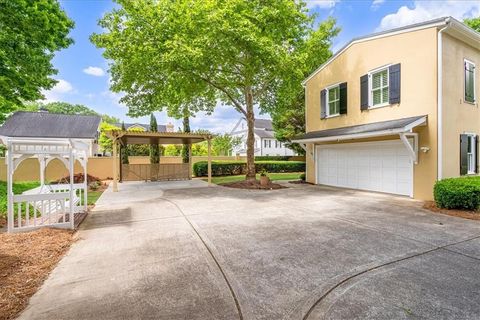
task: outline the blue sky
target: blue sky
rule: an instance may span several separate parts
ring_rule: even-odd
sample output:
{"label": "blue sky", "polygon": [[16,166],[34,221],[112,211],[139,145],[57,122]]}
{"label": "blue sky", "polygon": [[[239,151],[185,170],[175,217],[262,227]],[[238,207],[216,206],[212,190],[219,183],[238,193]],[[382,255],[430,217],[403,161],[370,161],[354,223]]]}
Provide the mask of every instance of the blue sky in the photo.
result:
{"label": "blue sky", "polygon": [[[75,40],[75,44],[57,53],[53,61],[54,66],[58,69],[58,73],[55,77],[59,82],[54,88],[45,93],[46,101],[62,101],[83,104],[101,113],[106,113],[117,117],[126,122],[148,122],[148,118],[132,119],[126,116],[127,108],[119,103],[120,95],[114,93],[109,90],[108,62],[102,57],[102,50],[98,49],[90,43],[89,36],[94,32],[102,32],[96,23],[103,15],[114,7],[114,3],[109,0],[60,0],[61,5],[71,19],[75,20],[75,27],[71,32],[71,37]],[[317,13],[319,22],[331,16],[337,19],[337,24],[343,29],[333,42],[332,50],[336,51],[353,38],[375,32],[450,15],[458,19],[480,16],[480,1],[432,1],[428,0],[416,1],[362,0],[311,0],[306,2],[311,11]],[[220,133],[230,131],[241,116],[230,107],[220,105],[212,115],[199,114],[191,120],[193,129],[201,128]],[[159,123],[173,122],[179,128],[180,122],[167,117],[165,113],[155,113]],[[259,116],[269,118],[267,114]]]}

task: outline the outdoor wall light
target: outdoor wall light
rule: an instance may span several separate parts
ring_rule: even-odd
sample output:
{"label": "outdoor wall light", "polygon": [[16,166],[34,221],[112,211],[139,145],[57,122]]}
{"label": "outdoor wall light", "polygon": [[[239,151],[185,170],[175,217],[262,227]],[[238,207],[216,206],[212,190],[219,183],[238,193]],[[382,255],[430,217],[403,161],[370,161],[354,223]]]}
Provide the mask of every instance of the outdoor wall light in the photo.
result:
{"label": "outdoor wall light", "polygon": [[423,153],[427,153],[430,149],[431,148],[425,146],[420,148]]}

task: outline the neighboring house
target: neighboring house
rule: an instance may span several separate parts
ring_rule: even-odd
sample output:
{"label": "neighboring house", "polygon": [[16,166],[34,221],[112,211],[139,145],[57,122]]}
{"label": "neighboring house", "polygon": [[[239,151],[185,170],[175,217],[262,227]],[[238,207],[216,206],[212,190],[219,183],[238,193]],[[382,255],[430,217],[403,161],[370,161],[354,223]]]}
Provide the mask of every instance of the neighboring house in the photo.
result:
{"label": "neighboring house", "polygon": [[444,178],[478,174],[478,135],[480,131],[480,113],[478,103],[480,91],[480,79],[476,67],[480,65],[480,34],[451,17],[447,17],[354,39],[322,65],[303,82],[306,94],[306,134],[294,139],[307,150],[307,181],[318,184],[399,194],[421,199],[432,199],[435,180]]}
{"label": "neighboring house", "polygon": [[[149,124],[131,123],[124,123],[126,131],[127,130],[150,131],[150,126]],[[166,125],[158,125],[157,127],[157,131],[160,132],[173,132],[174,128],[173,124],[170,123]],[[122,127],[122,123],[115,123],[114,125],[120,128]]]}
{"label": "neighboring house", "polygon": [[69,138],[85,143],[89,146],[88,156],[92,156],[95,152],[94,148],[98,137],[99,128],[101,120],[100,116],[88,115],[73,115],[59,114],[44,112],[30,112],[18,111],[8,118],[4,124],[0,128],[0,136],[5,136],[13,139],[17,137],[22,138],[31,138],[33,144],[36,140],[49,139],[53,141]]}
{"label": "neighboring house", "polygon": [[[285,144],[275,139],[271,120],[265,119],[256,119],[254,125],[255,143],[254,148],[255,152],[255,156],[291,156],[295,155],[294,151],[286,147]],[[245,156],[247,147],[247,121],[242,117],[237,123],[231,132],[230,135],[241,138],[241,142],[233,151],[233,155]]]}

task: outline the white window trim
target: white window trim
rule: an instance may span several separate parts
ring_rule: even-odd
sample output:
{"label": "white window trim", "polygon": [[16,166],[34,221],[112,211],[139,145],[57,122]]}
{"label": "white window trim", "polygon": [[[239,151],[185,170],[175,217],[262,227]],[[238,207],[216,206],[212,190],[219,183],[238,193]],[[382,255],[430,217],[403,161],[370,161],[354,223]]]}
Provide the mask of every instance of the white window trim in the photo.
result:
{"label": "white window trim", "polygon": [[[465,103],[472,104],[476,104],[477,102],[476,82],[476,64],[472,61],[465,58],[464,60],[463,69],[463,100]],[[472,64],[474,69],[473,72],[473,76],[474,100],[473,102],[469,101],[466,100],[466,74],[465,64],[467,63]]]}
{"label": "white window trim", "polygon": [[[476,160],[477,162],[476,156],[477,152],[476,148],[477,148],[476,142],[476,138],[477,134],[469,132],[468,132],[464,134],[467,135],[467,139],[472,139],[471,143],[472,149],[472,153],[471,151],[472,157],[473,171],[469,169],[471,169],[470,165],[468,161],[468,156],[469,154],[467,149],[467,175],[472,175],[476,174]],[[468,140],[467,143],[468,145]]]}
{"label": "white window trim", "polygon": [[372,83],[372,76],[373,74],[381,72],[385,70],[387,71],[387,76],[388,90],[390,90],[390,78],[389,67],[392,65],[390,64],[372,70],[368,72],[368,109],[375,109],[391,105],[388,101],[381,104],[375,105],[373,105],[373,101],[372,88],[373,88]]}
{"label": "white window trim", "polygon": [[[326,118],[331,118],[340,116],[340,83],[337,83],[335,84],[325,88],[326,92]],[[339,103],[339,112],[334,114],[330,114],[329,111],[329,90],[335,88],[338,87],[339,91],[338,101]],[[336,99],[335,101],[337,101]]]}

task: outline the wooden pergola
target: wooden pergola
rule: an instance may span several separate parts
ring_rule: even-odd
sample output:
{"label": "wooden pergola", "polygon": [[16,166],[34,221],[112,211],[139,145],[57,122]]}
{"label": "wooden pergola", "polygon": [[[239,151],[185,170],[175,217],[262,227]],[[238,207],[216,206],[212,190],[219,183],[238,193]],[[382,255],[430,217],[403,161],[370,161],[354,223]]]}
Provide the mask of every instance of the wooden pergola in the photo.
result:
{"label": "wooden pergola", "polygon": [[[178,132],[140,132],[117,130],[107,131],[107,135],[112,141],[113,152],[112,156],[113,162],[113,191],[118,193],[118,188],[119,172],[118,167],[119,163],[118,150],[119,145],[124,146],[131,144],[155,144],[159,145],[170,144],[185,144],[189,145],[189,161],[187,165],[188,167],[188,178],[191,179],[192,175],[192,155],[191,144],[207,141],[208,145],[208,184],[211,185],[211,140],[214,136],[207,134],[184,133]],[[164,164],[154,164],[156,165],[155,169],[158,170],[165,166]]]}

